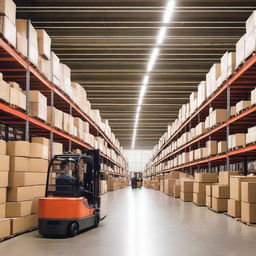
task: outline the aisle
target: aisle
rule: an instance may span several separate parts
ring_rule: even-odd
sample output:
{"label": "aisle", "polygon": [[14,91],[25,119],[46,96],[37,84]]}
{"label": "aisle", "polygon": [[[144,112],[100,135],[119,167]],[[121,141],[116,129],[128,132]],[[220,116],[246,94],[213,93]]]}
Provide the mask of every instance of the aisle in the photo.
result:
{"label": "aisle", "polygon": [[108,213],[108,217],[101,224],[98,229],[91,230],[74,238],[62,239],[48,239],[42,238],[38,235],[37,231],[20,236],[4,242],[0,244],[0,255],[17,256],[31,256],[48,255],[55,256],[59,255],[64,256],[82,255],[101,256],[168,256],[172,255],[187,256],[200,256],[204,255],[213,256],[226,256],[230,255],[235,256],[251,255],[255,254],[256,248],[255,237],[256,239],[256,228],[250,228],[222,214],[216,214],[208,210],[204,207],[197,207],[190,203],[185,203],[178,199],[166,196],[159,192],[147,189],[135,190],[129,188],[109,193],[102,197],[103,205],[103,211]]}

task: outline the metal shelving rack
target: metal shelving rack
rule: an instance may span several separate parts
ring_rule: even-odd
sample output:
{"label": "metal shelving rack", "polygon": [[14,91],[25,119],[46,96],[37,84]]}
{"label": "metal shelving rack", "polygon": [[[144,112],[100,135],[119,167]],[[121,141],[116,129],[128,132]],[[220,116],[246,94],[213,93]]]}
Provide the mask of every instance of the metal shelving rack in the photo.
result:
{"label": "metal shelving rack", "polygon": [[[255,144],[246,145],[243,147],[229,150],[228,139],[228,135],[235,133],[243,133],[247,132],[247,128],[256,125],[256,106],[252,106],[233,116],[230,116],[230,107],[234,105],[241,100],[246,100],[250,97],[250,93],[256,86],[256,55],[252,55],[242,66],[238,67],[235,73],[217,89],[217,91],[200,106],[179,128],[166,142],[156,154],[150,159],[148,166],[154,166],[172,158],[183,152],[192,150],[204,145],[209,140],[215,140],[219,141],[223,140],[227,141],[227,152],[223,154],[213,156],[203,159],[185,164],[150,175],[146,176],[147,177],[153,176],[166,173],[177,170],[182,171],[185,169],[189,169],[192,174],[196,167],[198,172],[203,168],[208,172],[212,171],[215,166],[226,165],[226,169],[229,170],[230,164],[239,161],[244,161],[244,174],[247,174],[247,162],[251,159],[255,159],[256,148]],[[227,121],[218,125],[170,153],[153,163],[152,163],[161,153],[161,152],[183,133],[196,126],[200,121],[204,121],[209,112],[210,107],[223,109],[227,108]]]}
{"label": "metal shelving rack", "polygon": [[[71,150],[72,146],[82,149],[85,148],[90,150],[91,146],[83,141],[55,128],[40,120],[29,115],[29,90],[39,90],[43,95],[47,97],[48,106],[53,106],[75,117],[79,117],[84,121],[89,123],[90,134],[103,137],[107,142],[109,147],[115,150],[115,151],[123,160],[124,164],[123,166],[101,152],[101,155],[104,161],[117,166],[125,172],[127,167],[127,163],[122,153],[111,141],[97,124],[76,105],[69,96],[65,95],[61,90],[48,80],[38,71],[36,67],[32,64],[15,49],[6,42],[4,38],[0,38],[0,71],[3,75],[5,81],[16,81],[26,93],[26,111],[21,110],[6,103],[0,101],[0,118],[1,122],[24,131],[24,139],[29,140],[31,136],[43,136],[50,139],[50,149],[52,153],[52,142],[54,141],[63,143],[64,149]],[[127,174],[109,173],[119,176],[127,176]]]}

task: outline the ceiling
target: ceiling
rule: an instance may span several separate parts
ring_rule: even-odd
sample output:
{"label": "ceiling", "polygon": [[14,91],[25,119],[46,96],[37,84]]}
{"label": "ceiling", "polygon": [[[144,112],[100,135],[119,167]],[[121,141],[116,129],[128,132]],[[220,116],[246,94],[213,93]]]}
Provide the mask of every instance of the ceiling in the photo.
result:
{"label": "ceiling", "polygon": [[[102,118],[109,119],[112,130],[125,148],[129,148],[131,144],[137,102],[142,81],[151,52],[155,45],[156,39],[161,23],[166,0],[57,0],[22,0],[14,0],[18,7],[18,18],[30,18],[36,28],[45,28],[52,38],[52,48],[58,55],[63,63],[67,64],[72,70],[72,80],[78,82],[83,85],[94,108],[100,109]],[[177,113],[182,104],[188,102],[189,94],[196,89],[199,82],[205,79],[205,75],[213,63],[218,62],[223,53],[227,50],[231,51],[235,49],[235,44],[245,31],[245,21],[256,7],[256,1],[229,0],[217,1],[177,0],[176,7],[172,20],[168,27],[168,32],[150,80],[148,88],[143,103],[137,133],[136,148],[145,149],[150,149],[157,143],[160,136],[165,132],[167,125],[177,117]]]}

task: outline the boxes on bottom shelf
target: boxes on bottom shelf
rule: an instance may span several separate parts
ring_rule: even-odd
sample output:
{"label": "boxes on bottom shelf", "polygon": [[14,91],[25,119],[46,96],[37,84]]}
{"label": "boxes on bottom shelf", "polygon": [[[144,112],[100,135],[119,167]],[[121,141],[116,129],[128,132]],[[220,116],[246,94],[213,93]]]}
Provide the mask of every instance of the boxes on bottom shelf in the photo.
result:
{"label": "boxes on bottom shelf", "polygon": [[12,202],[25,201],[34,199],[33,198],[33,187],[35,186],[27,186],[25,187],[14,187],[8,188],[7,199],[7,201]]}
{"label": "boxes on bottom shelf", "polygon": [[255,203],[251,203],[243,202],[241,204],[241,221],[247,223],[256,223],[256,205]]}
{"label": "boxes on bottom shelf", "polygon": [[189,192],[180,192],[180,196],[181,200],[185,201],[189,201],[192,202],[193,200],[193,193]]}
{"label": "boxes on bottom shelf", "polygon": [[36,227],[38,226],[38,215],[36,214],[32,215],[26,216],[23,217],[13,218],[11,220],[11,234],[15,234],[23,232]]}
{"label": "boxes on bottom shelf", "polygon": [[[28,162],[28,171],[31,172],[47,172],[48,168],[48,160],[44,159],[36,158],[30,158]],[[48,157],[48,153],[47,151],[47,155]]]}
{"label": "boxes on bottom shelf", "polygon": [[15,25],[8,17],[4,16],[0,16],[0,32],[9,43],[15,47],[16,47],[16,27]]}
{"label": "boxes on bottom shelf", "polygon": [[214,185],[206,185],[206,196],[211,197],[212,195],[212,186]]}
{"label": "boxes on bottom shelf", "polygon": [[46,182],[47,173],[43,173],[25,172],[10,172],[9,175],[9,187],[29,186],[32,185],[44,185]]}
{"label": "boxes on bottom shelf", "polygon": [[6,203],[2,203],[1,205],[0,203],[0,219],[3,218],[7,217],[6,216]]}
{"label": "boxes on bottom shelf", "polygon": [[4,172],[0,171],[0,187],[7,187],[8,185],[8,178],[9,172],[7,171],[2,171]]}
{"label": "boxes on bottom shelf", "polygon": [[6,205],[6,217],[19,217],[26,216],[31,214],[32,205],[32,201],[21,201],[19,202],[7,202]]}
{"label": "boxes on bottom shelf", "polygon": [[229,215],[234,217],[236,218],[240,218],[241,216],[241,201],[237,201],[232,199],[229,199],[228,202],[228,213]]}
{"label": "boxes on bottom shelf", "polygon": [[195,173],[195,182],[213,183],[216,183],[218,180],[218,174],[216,173]]}
{"label": "boxes on bottom shelf", "polygon": [[206,205],[208,208],[212,208],[212,197],[210,196],[206,196]]}
{"label": "boxes on bottom shelf", "polygon": [[219,212],[226,212],[228,207],[228,199],[225,199],[212,197],[212,209]]}
{"label": "boxes on bottom shelf", "polygon": [[205,205],[206,201],[206,196],[205,194],[193,193],[193,203],[200,205]]}
{"label": "boxes on bottom shelf", "polygon": [[7,202],[6,201],[6,190],[8,189],[4,188],[0,188],[0,204]]}
{"label": "boxes on bottom shelf", "polygon": [[29,142],[25,141],[9,141],[11,142],[7,142],[7,154],[11,156],[20,156],[29,157],[30,149]]}
{"label": "boxes on bottom shelf", "polygon": [[191,180],[182,180],[181,183],[181,192],[189,193],[193,193],[193,182],[195,181]]}
{"label": "boxes on bottom shelf", "polygon": [[37,158],[48,159],[48,147],[45,146],[41,144],[37,143],[30,143],[30,157],[33,158]]}
{"label": "boxes on bottom shelf", "polygon": [[256,181],[254,182],[241,182],[241,200],[244,202],[252,203],[256,203]]}
{"label": "boxes on bottom shelf", "polygon": [[213,185],[212,188],[212,196],[216,198],[227,199],[231,198],[230,197],[230,190],[229,185],[223,185],[217,184],[219,185]]}
{"label": "boxes on bottom shelf", "polygon": [[173,192],[175,198],[180,198],[180,187],[181,189],[180,185],[174,185],[173,190],[174,194]]}
{"label": "boxes on bottom shelf", "polygon": [[11,219],[3,218],[4,219],[0,219],[0,239],[5,238],[9,236],[10,236],[11,232]]}
{"label": "boxes on bottom shelf", "polygon": [[7,155],[0,155],[0,171],[9,171],[10,167],[10,162],[9,164],[10,160],[10,157]]}
{"label": "boxes on bottom shelf", "polygon": [[239,173],[235,171],[221,171],[223,172],[219,172],[219,184],[226,185],[230,185],[230,176],[234,176],[239,175]]}

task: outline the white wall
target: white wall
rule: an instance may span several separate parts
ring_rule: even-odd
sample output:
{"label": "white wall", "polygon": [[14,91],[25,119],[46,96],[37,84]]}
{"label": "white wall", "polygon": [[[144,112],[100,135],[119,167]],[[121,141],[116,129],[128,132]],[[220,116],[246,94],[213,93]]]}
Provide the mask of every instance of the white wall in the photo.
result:
{"label": "white wall", "polygon": [[148,162],[150,157],[151,150],[124,150],[124,153],[128,160],[129,168],[128,170],[131,171],[143,171],[145,166]]}

